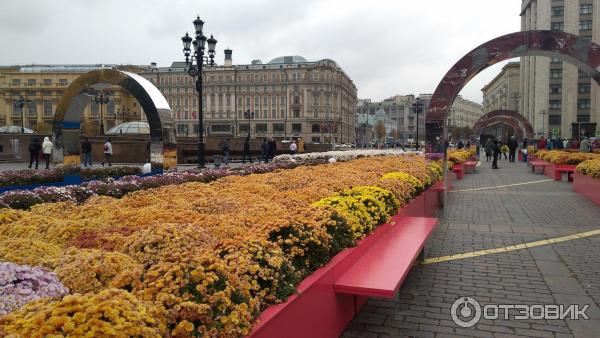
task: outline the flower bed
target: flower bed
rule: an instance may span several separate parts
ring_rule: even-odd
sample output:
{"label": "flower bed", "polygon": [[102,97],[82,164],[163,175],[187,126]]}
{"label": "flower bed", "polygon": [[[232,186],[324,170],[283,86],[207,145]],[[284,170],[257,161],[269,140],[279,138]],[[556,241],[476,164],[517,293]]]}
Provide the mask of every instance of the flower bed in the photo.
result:
{"label": "flower bed", "polygon": [[24,170],[8,170],[0,171],[0,187],[4,187],[24,185],[40,184],[42,183],[59,182],[63,180],[63,172],[58,170],[38,170],[26,169]]}
{"label": "flower bed", "polygon": [[294,155],[284,154],[276,156],[273,160],[275,162],[285,162],[310,163],[316,160],[322,160],[327,161],[333,158],[336,161],[348,161],[364,157],[381,156],[396,156],[404,154],[422,154],[419,152],[408,152],[398,149],[386,149],[382,150],[372,149],[365,149],[361,150],[337,151],[318,152],[299,154]]}
{"label": "flower bed", "polygon": [[576,170],[579,173],[583,175],[589,176],[593,178],[600,179],[600,157],[597,157],[597,158],[589,160],[584,161],[577,165]]}
{"label": "flower bed", "polygon": [[[84,309],[107,307],[107,299],[114,298],[115,315],[96,317],[96,325],[117,331],[117,323],[130,322],[159,336],[172,335],[239,336],[248,334],[258,314],[269,306],[286,300],[301,280],[326,263],[340,251],[366,236],[413,199],[421,189],[431,186],[439,177],[440,169],[438,163],[427,163],[422,156],[401,156],[358,159],[350,162],[301,167],[267,174],[223,177],[209,184],[194,182],[135,192],[120,199],[94,195],[80,206],[70,201],[32,206],[30,211],[4,209],[0,211],[0,235],[13,240],[15,247],[10,260],[26,260],[33,266],[42,266],[55,271],[67,289],[88,293],[70,295],[58,300],[48,299],[33,303],[0,318],[0,333],[26,335],[42,328],[49,335],[90,330],[92,323]],[[33,257],[27,253],[31,243],[25,239],[47,243],[49,247],[39,246],[46,254]],[[64,325],[67,304],[77,304],[68,312],[72,325]],[[148,322],[143,313],[149,313],[154,322]],[[58,247],[59,253],[51,249]]]}
{"label": "flower bed", "polygon": [[448,160],[454,164],[458,164],[463,163],[467,161],[471,158],[476,155],[476,154],[475,150],[471,149],[449,149],[448,152]]}
{"label": "flower bed", "polygon": [[538,150],[535,154],[536,158],[555,164],[563,164],[576,165],[585,161],[592,159],[599,159],[600,155],[593,153],[585,153],[576,151],[554,150]]}

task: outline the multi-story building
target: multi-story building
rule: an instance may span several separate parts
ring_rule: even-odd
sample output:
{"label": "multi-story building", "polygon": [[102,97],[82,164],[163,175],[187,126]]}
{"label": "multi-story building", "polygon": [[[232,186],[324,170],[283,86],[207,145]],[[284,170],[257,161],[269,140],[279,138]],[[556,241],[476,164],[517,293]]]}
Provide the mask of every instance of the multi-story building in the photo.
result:
{"label": "multi-story building", "polygon": [[[276,139],[287,139],[301,137],[307,142],[322,143],[350,143],[355,141],[355,125],[356,87],[350,78],[334,61],[326,59],[310,62],[300,56],[286,56],[276,58],[265,64],[258,60],[246,65],[232,65],[232,50],[225,50],[225,61],[223,65],[204,67],[203,113],[206,136],[221,136],[242,137],[249,134],[253,137],[272,137]],[[175,62],[169,67],[151,69],[141,74],[155,84],[167,99],[175,115],[178,136],[198,135],[198,95],[195,90],[194,79],[187,74],[187,68],[184,62]]]}
{"label": "multi-story building", "polygon": [[[475,123],[483,114],[483,108],[481,104],[465,99],[460,95],[458,95],[451,108],[448,118],[448,127],[456,127],[463,128],[465,127],[472,128]],[[432,94],[420,94],[419,97],[424,105],[424,111],[427,111],[428,106],[432,96]]]}
{"label": "multi-story building", "polygon": [[498,110],[511,110],[519,112],[520,106],[519,104],[521,96],[520,91],[520,68],[518,62],[510,62],[502,68],[501,72],[485,86],[482,88],[483,98],[483,112],[486,113]]}
{"label": "multi-story building", "polygon": [[[356,107],[356,116],[369,115],[375,116],[379,111],[383,111],[387,117],[388,126],[386,131],[389,137],[394,133],[401,139],[410,139],[415,137],[417,128],[416,117],[416,113],[412,110],[412,105],[415,101],[415,95],[397,95],[379,102],[375,102],[368,99],[360,100]],[[426,110],[426,105],[419,116],[419,133],[424,136],[425,124],[424,113]]]}
{"label": "multi-story building", "polygon": [[[136,66],[96,65],[30,65],[26,66],[12,66],[0,67],[0,126],[6,126],[10,125],[23,126],[39,133],[50,133],[52,129],[52,122],[57,104],[65,89],[80,75],[89,71],[106,67],[115,67],[123,70],[139,72],[141,68]],[[118,86],[112,86],[103,90],[109,97],[108,104],[102,105],[105,130],[123,122],[140,120],[143,112],[136,99]],[[83,134],[98,134],[100,127],[100,105],[95,103],[90,95],[90,103],[83,112],[82,127]],[[26,102],[22,109],[13,104],[22,97]]]}
{"label": "multi-story building", "polygon": [[[520,76],[522,96],[520,111],[532,124],[537,136],[554,134],[558,134],[565,138],[580,138],[582,128],[587,136],[594,136],[598,128],[597,124],[600,120],[600,88],[589,76],[570,63],[564,62],[557,58],[539,57],[522,57],[521,62]],[[523,0],[521,8],[521,30],[556,30],[578,35],[596,43],[600,43],[600,0]]]}

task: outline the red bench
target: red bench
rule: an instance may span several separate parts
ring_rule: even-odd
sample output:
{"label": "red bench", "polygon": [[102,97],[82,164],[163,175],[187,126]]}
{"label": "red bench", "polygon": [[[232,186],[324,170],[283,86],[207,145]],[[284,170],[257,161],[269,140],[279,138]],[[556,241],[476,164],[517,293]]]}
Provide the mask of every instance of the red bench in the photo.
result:
{"label": "red bench", "polygon": [[457,180],[460,180],[464,178],[464,174],[463,166],[460,164],[455,164],[452,169],[452,172],[456,174]]}
{"label": "red bench", "polygon": [[476,161],[471,160],[466,162],[465,161],[465,165],[466,173],[473,173],[475,171],[476,167]]}
{"label": "red bench", "polygon": [[334,289],[336,293],[390,298],[394,298],[397,291],[411,269],[418,256],[423,253],[425,241],[429,237],[437,222],[437,218],[413,217],[402,217],[385,235],[377,246],[371,248],[348,270],[338,278],[334,285]]}
{"label": "red bench", "polygon": [[572,175],[575,171],[576,166],[574,165],[562,164],[560,165],[555,165],[555,169],[553,177],[556,180],[562,181],[562,175],[563,173],[567,173],[567,178],[569,182],[573,182],[573,178]]}
{"label": "red bench", "polygon": [[545,168],[545,167],[553,165],[551,163],[541,160],[534,160],[529,162],[529,165],[531,165],[532,171],[533,172],[537,171],[536,170],[536,167],[542,167],[542,172]]}

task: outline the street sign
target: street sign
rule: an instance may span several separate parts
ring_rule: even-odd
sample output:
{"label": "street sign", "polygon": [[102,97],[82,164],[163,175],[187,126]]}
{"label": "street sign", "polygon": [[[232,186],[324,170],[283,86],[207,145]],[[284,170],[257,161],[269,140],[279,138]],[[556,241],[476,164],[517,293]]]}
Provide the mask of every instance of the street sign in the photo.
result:
{"label": "street sign", "polygon": [[559,135],[560,133],[560,128],[553,128],[552,130],[552,134],[555,135]]}

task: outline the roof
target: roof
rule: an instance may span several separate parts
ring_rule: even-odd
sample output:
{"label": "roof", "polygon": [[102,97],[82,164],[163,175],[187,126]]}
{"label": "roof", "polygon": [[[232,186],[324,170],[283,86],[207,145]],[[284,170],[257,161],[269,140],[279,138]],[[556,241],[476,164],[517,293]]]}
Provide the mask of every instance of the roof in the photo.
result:
{"label": "roof", "polygon": [[281,56],[273,59],[268,63],[271,64],[286,64],[303,63],[307,63],[308,61],[303,57],[298,55],[294,55],[292,56]]}

